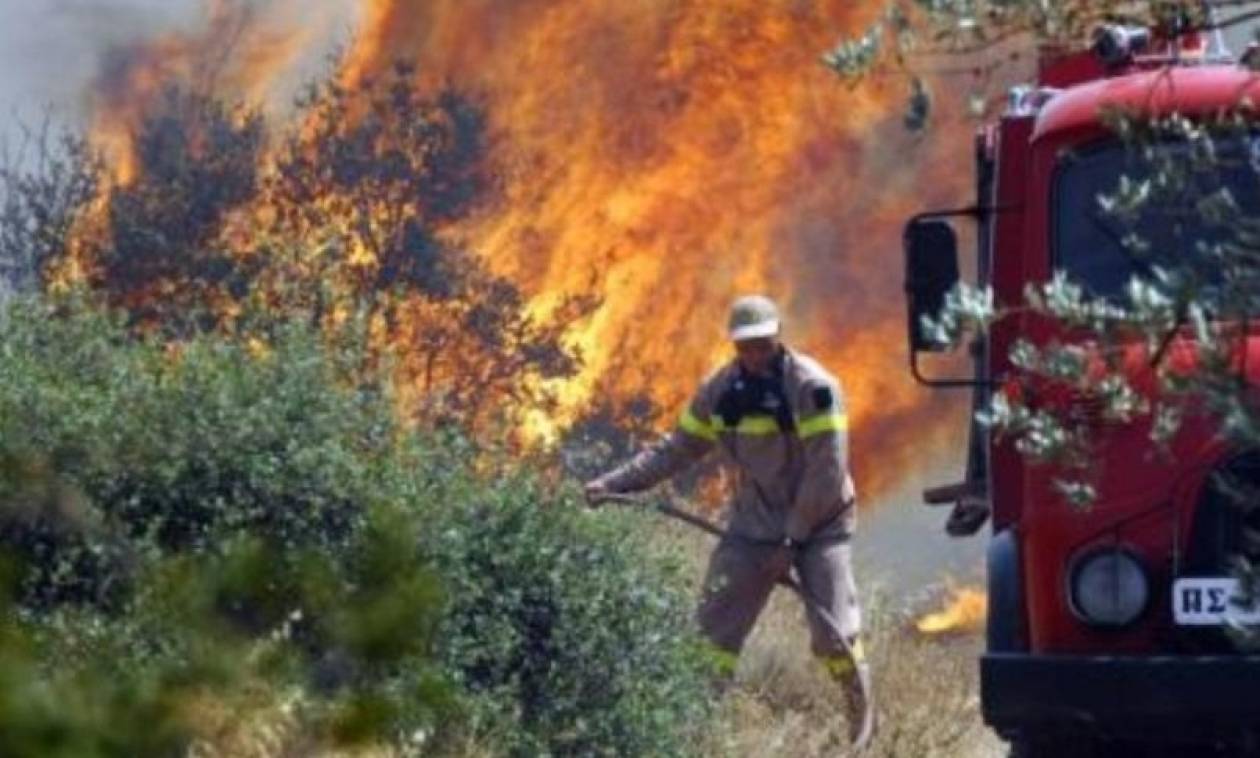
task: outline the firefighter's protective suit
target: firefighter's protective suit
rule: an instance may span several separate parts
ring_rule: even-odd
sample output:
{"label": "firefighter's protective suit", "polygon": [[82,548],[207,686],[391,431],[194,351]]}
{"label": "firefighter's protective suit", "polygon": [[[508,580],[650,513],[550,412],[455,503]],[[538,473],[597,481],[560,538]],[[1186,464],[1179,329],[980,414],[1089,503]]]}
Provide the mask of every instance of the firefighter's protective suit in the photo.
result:
{"label": "firefighter's protective suit", "polygon": [[783,557],[788,546],[803,589],[815,604],[827,609],[835,624],[806,609],[813,650],[842,682],[868,676],[858,637],[861,621],[851,562],[850,540],[856,525],[855,489],[848,467],[848,419],[841,385],[820,364],[805,355],[784,349],[769,379],[747,376],[734,360],[703,382],[672,433],[599,481],[611,492],[633,492],[653,487],[717,449],[737,477],[728,534],[711,555],[698,614],[701,629],[721,650],[737,655],[778,579],[789,569]]}

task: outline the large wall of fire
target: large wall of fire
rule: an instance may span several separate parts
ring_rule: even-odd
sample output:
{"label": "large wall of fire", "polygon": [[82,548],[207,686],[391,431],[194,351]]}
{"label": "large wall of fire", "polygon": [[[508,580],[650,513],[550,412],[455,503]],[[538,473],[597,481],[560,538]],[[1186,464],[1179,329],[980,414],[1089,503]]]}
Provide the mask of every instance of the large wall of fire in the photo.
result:
{"label": "large wall of fire", "polygon": [[[573,325],[569,337],[585,356],[582,373],[560,386],[559,420],[574,416],[600,391],[647,392],[672,415],[699,378],[726,356],[721,327],[726,306],[735,294],[761,290],[782,301],[789,318],[789,338],[840,375],[849,395],[859,485],[869,494],[888,491],[906,473],[954,454],[962,432],[960,408],[917,387],[908,379],[901,294],[900,225],[917,209],[965,202],[969,191],[970,127],[957,117],[942,117],[925,133],[911,133],[901,125],[908,82],[888,74],[851,87],[821,65],[820,56],[838,37],[865,29],[883,3],[828,0],[359,0],[333,74],[347,86],[380,74],[400,58],[412,61],[422,87],[450,86],[484,105],[490,134],[486,156],[495,187],[442,233],[524,288],[534,310],[543,314],[565,294],[593,290],[603,301],[594,316]],[[150,103],[168,82],[191,84],[210,75],[222,95],[283,115],[299,66],[345,17],[316,18],[303,2],[207,0],[203,24],[112,50],[90,92],[93,134],[120,183],[135,178],[131,140]]]}

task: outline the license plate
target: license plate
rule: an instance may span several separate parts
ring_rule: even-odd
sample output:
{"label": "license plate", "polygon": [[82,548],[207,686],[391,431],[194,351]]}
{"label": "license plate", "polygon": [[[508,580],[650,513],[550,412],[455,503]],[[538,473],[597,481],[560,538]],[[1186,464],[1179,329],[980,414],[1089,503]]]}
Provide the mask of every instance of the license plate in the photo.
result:
{"label": "license plate", "polygon": [[1239,581],[1235,578],[1214,577],[1210,578],[1185,578],[1176,580],[1173,586],[1172,606],[1175,624],[1189,626],[1206,626],[1223,625],[1228,623],[1251,625],[1260,624],[1260,603],[1252,607],[1245,607],[1239,604],[1242,600],[1239,596]]}

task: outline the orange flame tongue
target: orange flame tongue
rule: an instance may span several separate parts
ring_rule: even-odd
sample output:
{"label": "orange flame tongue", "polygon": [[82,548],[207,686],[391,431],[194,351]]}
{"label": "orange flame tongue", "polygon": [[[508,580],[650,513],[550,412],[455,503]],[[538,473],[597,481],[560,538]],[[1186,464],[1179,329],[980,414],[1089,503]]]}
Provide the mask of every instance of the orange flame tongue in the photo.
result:
{"label": "orange flame tongue", "polygon": [[947,633],[965,633],[978,631],[982,628],[987,617],[987,594],[978,588],[953,588],[945,606],[941,611],[927,614],[917,621],[916,626],[919,632],[931,635]]}
{"label": "orange flame tongue", "polygon": [[[604,298],[600,312],[569,335],[586,359],[581,375],[559,387],[561,425],[584,407],[608,380],[620,392],[643,388],[672,416],[699,379],[727,356],[721,326],[727,304],[738,293],[764,290],[784,303],[789,314],[789,340],[824,359],[850,389],[850,410],[865,441],[888,447],[897,466],[914,462],[894,451],[923,449],[922,441],[878,422],[913,409],[928,413],[920,431],[938,414],[905,376],[900,304],[886,294],[898,292],[897,227],[913,208],[932,201],[921,192],[925,173],[949,166],[900,129],[901,96],[886,83],[846,89],[818,61],[836,34],[860,30],[879,11],[879,3],[806,2],[785,6],[756,0],[627,3],[617,0],[506,3],[434,0],[418,10],[408,2],[377,0],[344,72],[347,82],[376,73],[396,57],[418,55],[420,76],[484,93],[494,137],[492,158],[502,179],[502,193],[450,233],[524,287],[542,314],[564,293],[595,290]],[[960,139],[946,154],[966,157],[966,138]],[[867,470],[865,482],[888,476],[884,470]]]}
{"label": "orange flame tongue", "polygon": [[[567,294],[595,292],[603,303],[591,319],[573,325],[567,337],[584,357],[580,375],[555,385],[560,408],[539,427],[563,429],[605,391],[626,397],[644,390],[671,418],[698,381],[728,354],[721,328],[727,303],[738,293],[764,290],[788,311],[788,341],[821,359],[844,380],[853,423],[859,484],[868,496],[886,488],[964,426],[909,380],[905,367],[898,245],[900,224],[915,208],[957,204],[970,150],[958,123],[938,123],[933,141],[922,141],[900,128],[903,88],[885,78],[858,88],[845,87],[818,60],[838,35],[862,30],[882,9],[883,2],[725,0],[571,0],[360,0],[360,28],[337,76],[346,87],[381,75],[398,59],[414,60],[422,86],[449,85],[472,95],[485,107],[489,138],[486,159],[499,181],[475,212],[441,230],[446,239],[473,251],[524,289],[531,312],[544,317]],[[211,3],[204,32],[165,37],[129,51],[98,81],[97,144],[112,150],[117,177],[126,183],[139,170],[129,145],[138,119],[166,83],[200,82],[205,72],[216,71],[215,86],[251,104],[264,103],[310,39],[298,0],[275,0],[263,24],[246,23],[248,2],[220,0]]]}

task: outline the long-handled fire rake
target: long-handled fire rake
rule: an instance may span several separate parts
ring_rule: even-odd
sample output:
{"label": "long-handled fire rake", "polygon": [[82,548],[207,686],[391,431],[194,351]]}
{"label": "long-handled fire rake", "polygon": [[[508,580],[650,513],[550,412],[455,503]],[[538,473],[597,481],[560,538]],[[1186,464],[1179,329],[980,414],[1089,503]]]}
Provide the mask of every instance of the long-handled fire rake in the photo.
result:
{"label": "long-handled fire rake", "polygon": [[[740,539],[704,518],[672,504],[668,499],[651,501],[640,496],[612,493],[601,495],[600,501],[639,506],[648,506],[667,517],[680,521],[720,539]],[[798,597],[809,611],[816,614],[833,630],[846,655],[856,668],[860,662],[855,650],[842,633],[837,620],[828,609],[813,599],[807,592],[798,578],[790,573],[778,578],[777,584],[790,590]],[[861,727],[855,731],[852,745],[857,751],[865,750],[873,736],[875,722],[873,701],[868,681],[855,670],[853,676],[862,700]]]}

